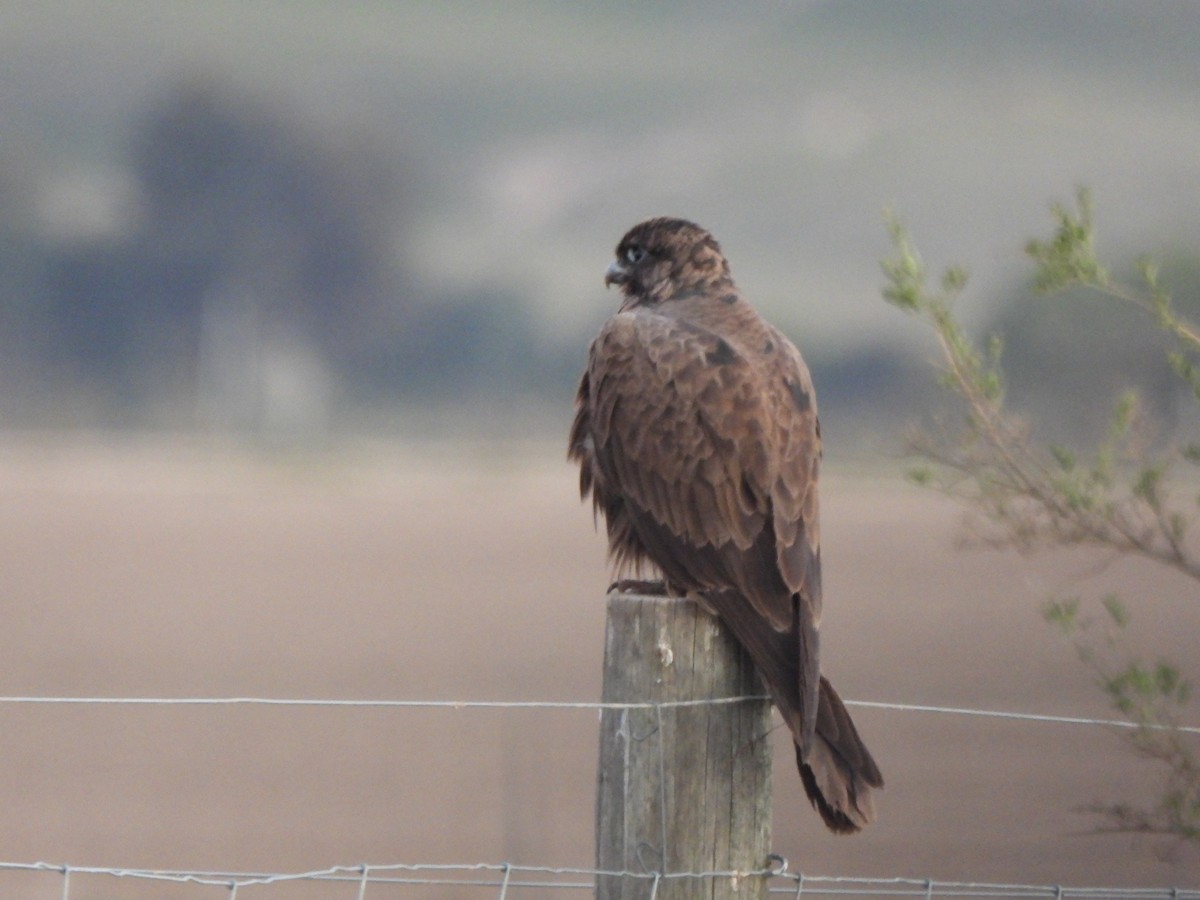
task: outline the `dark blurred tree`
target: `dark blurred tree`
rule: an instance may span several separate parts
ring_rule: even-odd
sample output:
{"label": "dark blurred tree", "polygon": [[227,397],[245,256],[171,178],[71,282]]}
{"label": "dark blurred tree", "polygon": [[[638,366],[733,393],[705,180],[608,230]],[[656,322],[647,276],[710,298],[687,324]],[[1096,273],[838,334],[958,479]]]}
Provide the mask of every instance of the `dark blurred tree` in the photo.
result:
{"label": "dark blurred tree", "polygon": [[448,294],[434,285],[417,288],[398,265],[407,214],[401,165],[368,138],[321,133],[292,111],[216,78],[194,77],[169,87],[136,123],[130,141],[130,165],[140,204],[133,233],[121,240],[56,249],[47,268],[51,360],[103,421],[211,425],[242,430],[310,429],[324,425],[335,408],[433,402],[554,392],[546,376],[558,363],[538,341],[536,325],[526,304],[504,288],[468,295]]}
{"label": "dark blurred tree", "polygon": [[193,277],[209,282],[238,279],[272,294],[310,317],[331,349],[365,317],[370,318],[381,295],[388,292],[400,215],[398,172],[364,143],[323,141],[308,132],[281,107],[205,78],[183,81],[159,100],[133,136],[132,168],[144,190],[145,204],[142,238],[146,258],[162,260],[186,289]]}
{"label": "dark blurred tree", "polygon": [[[400,302],[394,259],[401,213],[397,173],[363,144],[339,144],[310,135],[280,107],[203,78],[183,81],[161,98],[134,134],[132,156],[134,172],[143,189],[145,206],[137,250],[153,280],[146,292],[147,309],[140,311],[158,322],[164,337],[182,329],[192,343],[198,383],[215,415],[234,414],[236,418],[271,416],[272,379],[297,380],[293,390],[318,394],[331,388],[319,383],[353,367],[359,342],[377,326],[384,305]],[[259,383],[239,391],[228,366]]]}
{"label": "dark blurred tree", "polygon": [[39,302],[42,270],[39,262],[40,252],[35,224],[36,167],[30,164],[27,153],[20,153],[4,148],[0,153],[0,424],[7,422],[37,401],[39,394],[38,360],[45,341],[45,320]]}
{"label": "dark blurred tree", "polygon": [[79,379],[107,385],[118,405],[160,420],[164,407],[184,410],[174,417],[186,421],[195,410],[224,426],[270,425],[272,418],[321,419],[339,382],[355,369],[363,340],[376,334],[382,321],[397,322],[405,300],[395,253],[404,212],[397,169],[365,140],[320,135],[287,109],[211,77],[186,78],[165,91],[136,124],[130,142],[130,165],[141,203],[137,227],[125,243],[62,249],[48,268],[58,364],[75,370]]}

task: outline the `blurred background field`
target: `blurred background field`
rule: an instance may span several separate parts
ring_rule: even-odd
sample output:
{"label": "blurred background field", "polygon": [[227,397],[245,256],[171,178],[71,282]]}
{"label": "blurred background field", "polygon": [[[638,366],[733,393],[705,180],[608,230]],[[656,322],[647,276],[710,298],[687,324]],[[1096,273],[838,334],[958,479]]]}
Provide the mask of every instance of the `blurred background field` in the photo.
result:
{"label": "blurred background field", "polygon": [[[0,634],[0,679],[8,696],[169,697],[593,701],[599,698],[604,622],[604,541],[574,497],[574,475],[553,455],[525,452],[511,459],[375,450],[292,464],[168,446],[91,447],[53,454],[42,448],[8,449],[0,460],[0,556],[8,623]],[[447,710],[130,706],[28,706],[0,703],[0,844],[6,861],[255,872],[302,872],[337,864],[512,862],[527,865],[591,867],[598,716],[593,710]],[[786,739],[775,733],[775,848],[806,874],[1137,886],[1196,885],[1197,859],[1160,839],[1087,834],[1098,822],[1077,809],[1092,800],[1141,799],[1156,789],[1156,775],[1102,728],[858,708],[854,714],[888,778],[877,824],[852,839],[828,834],[803,797]],[[1037,613],[1042,596],[1067,584],[1081,592],[1096,584],[1094,558],[1059,555],[1027,561],[1003,552],[955,550],[960,513],[947,500],[891,479],[832,475],[824,485],[826,584],[824,669],[848,699],[1105,717],[1109,711],[1088,676]],[[1187,660],[1200,622],[1186,584],[1134,565],[1106,573],[1105,582],[1138,593],[1138,645]],[[74,877],[71,897],[114,896],[110,881]],[[35,897],[61,897],[61,878],[42,874]],[[451,897],[496,896],[494,892],[434,893]]]}
{"label": "blurred background field", "polygon": [[[1133,383],[1169,433],[1193,408],[1165,367],[1154,330],[1111,303],[1032,297],[1024,241],[1050,232],[1049,204],[1091,186],[1103,254],[1123,268],[1150,250],[1183,311],[1200,314],[1200,61],[1200,7],[1191,2],[903,2],[595,3],[45,2],[0,5],[0,600],[5,606],[0,695],[251,695],[524,700],[598,698],[605,552],[562,456],[573,391],[591,334],[616,305],[601,276],[623,230],[647,215],[685,215],[715,232],[749,298],[799,344],[815,373],[830,475],[824,491],[828,670],[846,697],[1101,716],[1102,698],[1038,613],[1049,594],[1094,585],[1090,559],[958,551],[956,507],[902,483],[902,429],[938,409],[931,337],[880,299],[885,207],[904,218],[933,268],[961,262],[973,276],[960,311],[974,332],[1004,335],[1012,403],[1058,441],[1083,443],[1102,431],[1116,392]],[[0,707],[0,861],[286,870],[360,861],[490,861],[589,866],[596,721],[590,713]],[[815,873],[1086,883],[1197,884],[1200,860],[1134,837],[1084,835],[1095,822],[1072,808],[1154,790],[1145,770],[1105,731],[941,719],[864,710],[856,713],[889,778],[878,827],[851,841],[822,834],[782,759],[777,771],[776,840],[793,865]],[[1198,624],[1184,583],[1134,567],[1108,574],[1138,605],[1144,646],[1192,660]]]}

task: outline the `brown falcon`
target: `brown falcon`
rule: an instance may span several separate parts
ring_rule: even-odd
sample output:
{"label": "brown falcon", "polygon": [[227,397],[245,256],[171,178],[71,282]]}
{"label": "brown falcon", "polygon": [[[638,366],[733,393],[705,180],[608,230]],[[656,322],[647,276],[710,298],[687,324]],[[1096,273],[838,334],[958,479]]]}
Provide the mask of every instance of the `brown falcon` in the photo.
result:
{"label": "brown falcon", "polygon": [[737,289],[718,243],[707,231],[683,219],[655,218],[635,226],[621,239],[604,283],[621,287],[624,302],[595,338],[578,392],[568,455],[581,466],[581,493],[605,516],[610,552],[620,574],[631,574],[648,563],[660,570],[668,593],[692,596],[717,614],[752,657],[792,735],[804,789],[831,831],[855,832],[874,819],[870,788],[881,788],[884,780],[839,697],[818,667],[818,628],[822,601],[817,497],[820,433],[811,377],[795,345],[757,314]]}

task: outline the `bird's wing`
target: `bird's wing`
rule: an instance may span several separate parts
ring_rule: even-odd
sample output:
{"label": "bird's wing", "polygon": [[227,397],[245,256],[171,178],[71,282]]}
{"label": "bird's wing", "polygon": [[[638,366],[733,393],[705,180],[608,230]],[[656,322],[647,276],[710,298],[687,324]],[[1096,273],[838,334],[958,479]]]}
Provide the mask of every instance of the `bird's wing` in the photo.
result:
{"label": "bird's wing", "polygon": [[804,600],[814,628],[819,624],[822,602],[820,556],[819,493],[818,489],[821,442],[820,426],[811,376],[796,347],[773,328],[769,329],[774,350],[763,363],[768,373],[762,380],[769,397],[770,421],[775,432],[772,442],[778,462],[771,492],[773,530],[775,535],[777,563],[784,582]]}
{"label": "bird's wing", "polygon": [[772,330],[775,347],[766,356],[684,320],[634,310],[610,318],[591,347],[584,399],[595,459],[609,493],[616,493],[652,520],[642,530],[641,539],[655,541],[660,566],[665,552],[674,553],[696,588],[734,588],[779,632],[795,628],[794,595],[800,594],[806,608],[800,615],[815,628],[820,599],[815,487],[819,442],[810,380],[794,348]]}

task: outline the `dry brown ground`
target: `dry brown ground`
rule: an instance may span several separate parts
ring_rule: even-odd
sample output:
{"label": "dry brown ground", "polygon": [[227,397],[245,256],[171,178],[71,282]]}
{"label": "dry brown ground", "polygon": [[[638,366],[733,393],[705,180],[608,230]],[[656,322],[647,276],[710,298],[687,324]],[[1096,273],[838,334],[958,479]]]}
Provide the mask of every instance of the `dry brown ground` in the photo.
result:
{"label": "dry brown ground", "polygon": [[[598,698],[606,575],[603,541],[577,499],[573,473],[555,454],[499,452],[485,464],[469,455],[385,451],[279,462],[175,448],[11,443],[0,450],[0,694],[13,696],[412,698],[588,701]],[[591,866],[596,714],[590,711],[394,710],[230,707],[28,706],[0,703],[0,861],[124,867],[296,871],[363,862],[499,862]],[[860,709],[855,716],[888,777],[877,825],[853,839],[828,836],[802,797],[784,740],[777,740],[775,843],[805,873],[1074,884],[1198,885],[1200,858],[1194,850],[1164,862],[1151,840],[1083,834],[1094,821],[1071,810],[1094,799],[1146,799],[1155,781],[1112,735],[1102,729]],[[824,667],[846,698],[1084,715],[1106,714],[1084,672],[1037,614],[1048,593],[1080,591],[1081,562],[954,549],[959,511],[944,500],[891,479],[830,477],[824,488],[826,595]],[[1108,574],[1148,601],[1136,620],[1147,643],[1184,658],[1194,653],[1200,613],[1189,585],[1137,567]],[[152,889],[78,876],[70,896],[215,897],[211,888]],[[59,897],[59,878],[0,873],[0,896]],[[285,888],[255,888],[238,897],[293,897]],[[437,891],[388,893],[374,887],[368,896],[451,896]]]}

